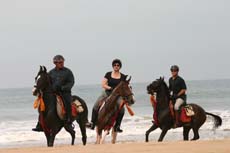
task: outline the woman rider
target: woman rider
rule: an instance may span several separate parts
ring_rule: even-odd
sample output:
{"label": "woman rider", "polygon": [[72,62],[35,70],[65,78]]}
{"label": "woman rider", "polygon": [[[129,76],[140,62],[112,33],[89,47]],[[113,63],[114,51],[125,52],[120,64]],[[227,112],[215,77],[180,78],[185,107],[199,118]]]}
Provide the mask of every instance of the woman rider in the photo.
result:
{"label": "woman rider", "polygon": [[[102,87],[104,90],[101,95],[97,100],[93,107],[91,120],[92,124],[91,129],[94,129],[97,121],[99,106],[99,102],[101,101],[110,95],[113,90],[120,82],[120,81],[125,80],[125,76],[124,74],[120,72],[121,66],[122,68],[122,64],[121,60],[117,59],[114,59],[112,62],[113,71],[107,72],[104,77],[102,81]],[[116,120],[116,123],[114,127],[115,132],[122,132],[124,131],[120,129],[121,122],[123,118],[124,114],[124,109],[123,107],[120,111]]]}

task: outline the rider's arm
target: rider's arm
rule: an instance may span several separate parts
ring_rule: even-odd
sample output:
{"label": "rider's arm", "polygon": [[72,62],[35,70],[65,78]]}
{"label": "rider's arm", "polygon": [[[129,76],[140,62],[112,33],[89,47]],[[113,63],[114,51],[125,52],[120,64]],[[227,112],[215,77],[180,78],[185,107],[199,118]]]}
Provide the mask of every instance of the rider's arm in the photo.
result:
{"label": "rider's arm", "polygon": [[111,88],[112,87],[108,86],[108,79],[107,78],[103,78],[102,83],[102,88],[106,90],[111,90]]}
{"label": "rider's arm", "polygon": [[176,95],[179,96],[180,96],[186,93],[187,86],[186,85],[184,80],[182,79],[180,84],[181,88],[180,92]]}
{"label": "rider's arm", "polygon": [[182,89],[177,95],[178,97],[186,93],[186,89]]}
{"label": "rider's arm", "polygon": [[73,88],[74,82],[74,76],[72,72],[72,71],[69,70],[65,84],[64,83],[62,87],[61,87],[63,91],[71,91],[72,86]]}

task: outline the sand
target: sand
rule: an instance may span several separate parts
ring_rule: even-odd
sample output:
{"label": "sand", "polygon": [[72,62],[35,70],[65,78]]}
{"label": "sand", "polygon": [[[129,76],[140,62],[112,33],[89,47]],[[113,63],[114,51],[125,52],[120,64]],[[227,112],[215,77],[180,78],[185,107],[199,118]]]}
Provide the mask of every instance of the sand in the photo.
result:
{"label": "sand", "polygon": [[9,148],[4,148],[0,149],[0,153],[230,153],[230,139],[225,139],[223,140],[213,140],[191,141],[186,141],[188,142],[181,141],[160,142],[162,143],[155,142],[151,142],[147,143],[143,142],[129,142],[117,144],[103,144],[101,145],[89,144],[85,146],[81,145],[76,145],[72,146],[68,145],[56,146],[52,148],[44,147],[31,147]]}

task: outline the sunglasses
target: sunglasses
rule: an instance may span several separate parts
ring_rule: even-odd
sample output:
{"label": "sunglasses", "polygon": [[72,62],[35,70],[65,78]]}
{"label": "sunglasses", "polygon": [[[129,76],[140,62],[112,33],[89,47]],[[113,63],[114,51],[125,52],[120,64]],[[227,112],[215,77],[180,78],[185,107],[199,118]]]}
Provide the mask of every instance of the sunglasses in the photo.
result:
{"label": "sunglasses", "polygon": [[171,70],[171,72],[179,72],[176,70]]}
{"label": "sunglasses", "polygon": [[56,64],[62,64],[64,62],[62,61],[60,62],[53,62]]}
{"label": "sunglasses", "polygon": [[120,65],[118,64],[114,64],[113,67],[118,66],[116,67],[120,67]]}

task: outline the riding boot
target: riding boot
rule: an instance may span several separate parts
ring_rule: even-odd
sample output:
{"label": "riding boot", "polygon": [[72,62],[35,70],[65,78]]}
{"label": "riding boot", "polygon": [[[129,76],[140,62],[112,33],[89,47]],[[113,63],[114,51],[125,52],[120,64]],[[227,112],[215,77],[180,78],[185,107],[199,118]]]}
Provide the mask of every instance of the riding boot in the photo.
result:
{"label": "riding boot", "polygon": [[123,131],[124,130],[120,129],[120,126],[124,115],[124,111],[120,111],[117,117],[115,126],[114,127],[114,131],[117,132],[122,133]]}
{"label": "riding boot", "polygon": [[174,124],[174,128],[180,127],[181,125],[180,124],[179,111],[175,111],[175,117]]}
{"label": "riding boot", "polygon": [[39,122],[38,121],[36,127],[31,130],[33,131],[39,132],[43,131],[43,130]]}
{"label": "riding boot", "polygon": [[93,130],[94,130],[97,120],[98,115],[98,111],[94,109],[92,110],[91,123],[91,127],[89,127]]}

